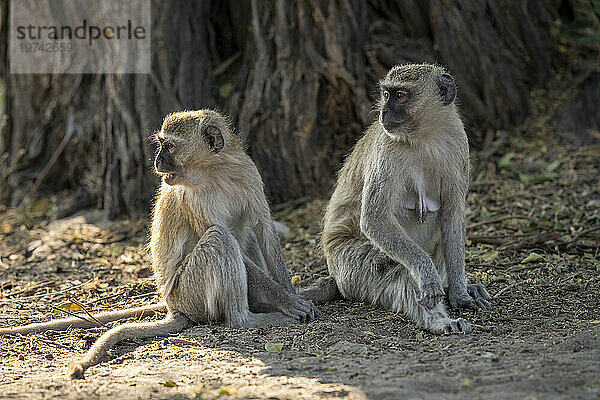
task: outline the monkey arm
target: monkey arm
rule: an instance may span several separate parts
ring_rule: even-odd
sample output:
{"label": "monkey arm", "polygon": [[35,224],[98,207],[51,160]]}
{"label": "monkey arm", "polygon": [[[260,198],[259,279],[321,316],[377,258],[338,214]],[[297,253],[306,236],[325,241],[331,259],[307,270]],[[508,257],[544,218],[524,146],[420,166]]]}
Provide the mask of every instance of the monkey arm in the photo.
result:
{"label": "monkey arm", "polygon": [[397,220],[391,209],[390,200],[395,197],[391,190],[395,187],[380,176],[381,169],[375,169],[373,175],[367,178],[363,187],[360,221],[360,228],[363,234],[390,258],[405,266],[419,286],[421,293],[420,303],[428,308],[433,308],[438,304],[443,295],[441,280],[431,258],[407,233]]}
{"label": "monkey arm", "polygon": [[394,197],[388,188],[392,185],[375,176],[366,180],[363,188],[360,218],[360,226],[361,232],[389,257],[405,266],[412,274],[416,280],[423,269],[435,269],[431,258],[407,233],[391,210],[390,199]]}
{"label": "monkey arm", "polygon": [[270,218],[263,220],[259,220],[256,225],[254,231],[257,237],[259,246],[262,252],[266,262],[266,266],[273,279],[290,293],[296,293],[291,282],[291,278],[285,262],[277,234]]}

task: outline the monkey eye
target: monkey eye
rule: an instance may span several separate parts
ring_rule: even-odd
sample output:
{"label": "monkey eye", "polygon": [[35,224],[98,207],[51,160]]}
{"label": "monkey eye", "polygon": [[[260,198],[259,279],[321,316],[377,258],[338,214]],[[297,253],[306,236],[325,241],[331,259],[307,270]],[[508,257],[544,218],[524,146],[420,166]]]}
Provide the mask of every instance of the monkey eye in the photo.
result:
{"label": "monkey eye", "polygon": [[383,96],[384,100],[388,101],[386,100],[388,100],[390,95],[389,91],[385,90],[383,92]]}
{"label": "monkey eye", "polygon": [[168,152],[172,153],[174,149],[174,144],[171,142],[166,140],[164,141],[163,141],[162,145]]}
{"label": "monkey eye", "polygon": [[402,90],[398,90],[396,93],[396,99],[399,101],[405,101],[408,97],[409,93],[406,91]]}

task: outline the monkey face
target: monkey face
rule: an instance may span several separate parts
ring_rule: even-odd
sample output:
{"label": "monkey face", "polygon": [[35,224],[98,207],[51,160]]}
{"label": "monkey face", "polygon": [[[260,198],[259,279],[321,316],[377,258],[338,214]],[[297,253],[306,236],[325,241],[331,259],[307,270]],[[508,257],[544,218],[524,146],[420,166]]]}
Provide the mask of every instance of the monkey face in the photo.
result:
{"label": "monkey face", "polygon": [[456,89],[453,78],[441,67],[431,64],[422,64],[416,65],[412,64],[394,67],[380,83],[381,97],[379,103],[379,122],[384,132],[393,138],[398,139],[409,140],[421,130],[427,130],[430,124],[435,122],[437,116],[446,112],[445,107],[453,103],[456,95]]}
{"label": "monkey face", "polygon": [[183,169],[181,163],[178,163],[175,158],[175,154],[177,150],[175,142],[173,139],[164,137],[160,132],[157,136],[157,139],[159,146],[155,159],[154,165],[156,173],[162,176],[165,182],[170,185],[173,185],[180,181],[183,176]]}
{"label": "monkey face", "polygon": [[416,89],[405,85],[395,85],[393,86],[382,86],[381,95],[381,101],[382,105],[380,109],[379,120],[382,127],[387,134],[392,136],[401,135],[412,135],[416,128],[415,124],[410,114],[411,105],[414,101]]}
{"label": "monkey face", "polygon": [[228,122],[217,112],[209,110],[199,110],[201,111],[181,112],[171,114],[165,118],[161,131],[155,136],[159,146],[154,163],[156,172],[163,177],[164,182],[169,185],[175,185],[196,186],[202,184],[203,179],[211,170],[220,157],[225,145],[225,136],[223,132],[229,133]]}

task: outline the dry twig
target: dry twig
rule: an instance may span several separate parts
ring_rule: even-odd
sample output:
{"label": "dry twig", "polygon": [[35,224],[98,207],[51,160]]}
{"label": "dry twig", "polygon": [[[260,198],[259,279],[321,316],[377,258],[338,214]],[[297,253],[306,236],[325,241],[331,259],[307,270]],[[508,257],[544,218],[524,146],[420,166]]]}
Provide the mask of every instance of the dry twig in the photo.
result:
{"label": "dry twig", "polygon": [[73,299],[70,299],[71,302],[79,306],[94,322],[100,326],[104,327],[108,329],[109,327],[100,321],[95,317],[79,302]]}
{"label": "dry twig", "polygon": [[499,297],[504,293],[509,290],[525,282],[526,282],[526,280],[523,280],[516,282],[505,287],[496,293],[493,297],[495,299]]}
{"label": "dry twig", "polygon": [[483,221],[478,222],[467,226],[467,230],[470,230],[480,226],[496,223],[511,219],[524,219],[532,221],[536,223],[539,223],[537,219],[534,218],[527,215],[505,215],[496,217]]}

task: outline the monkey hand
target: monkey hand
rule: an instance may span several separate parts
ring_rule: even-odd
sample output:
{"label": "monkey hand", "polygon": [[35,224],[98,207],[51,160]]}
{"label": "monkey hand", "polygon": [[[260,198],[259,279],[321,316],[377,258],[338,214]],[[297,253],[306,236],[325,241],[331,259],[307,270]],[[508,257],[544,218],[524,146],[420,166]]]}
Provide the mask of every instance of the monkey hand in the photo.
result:
{"label": "monkey hand", "polygon": [[295,293],[286,293],[289,295],[277,303],[275,307],[284,314],[303,323],[311,322],[320,315],[319,310],[311,303],[303,299]]}
{"label": "monkey hand", "polygon": [[441,280],[437,271],[431,262],[431,267],[423,271],[419,275],[418,284],[420,291],[418,295],[418,303],[427,309],[432,309],[438,305],[444,296],[444,292]]}
{"label": "monkey hand", "polygon": [[451,286],[449,290],[448,299],[451,307],[455,309],[460,308],[464,308],[476,310],[479,309],[489,309],[491,306],[490,302],[491,297],[482,284],[468,284],[466,287],[458,288]]}

